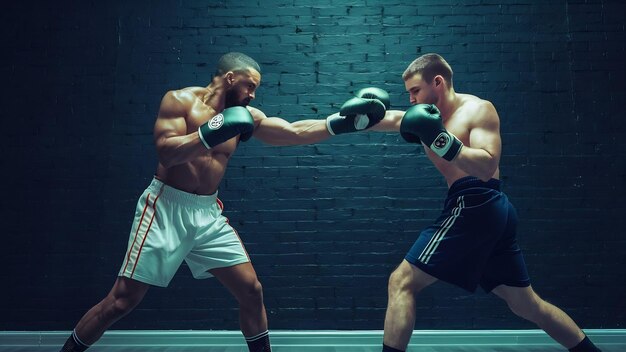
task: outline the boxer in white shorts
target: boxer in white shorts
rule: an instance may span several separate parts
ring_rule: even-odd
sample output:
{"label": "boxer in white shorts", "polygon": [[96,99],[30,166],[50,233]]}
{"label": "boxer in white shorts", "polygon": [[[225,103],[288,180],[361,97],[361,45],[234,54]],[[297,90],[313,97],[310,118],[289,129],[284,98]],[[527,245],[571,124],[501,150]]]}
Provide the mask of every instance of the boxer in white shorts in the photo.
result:
{"label": "boxer in white shorts", "polygon": [[226,53],[219,61],[216,75],[207,87],[191,87],[167,92],[163,98],[154,127],[154,139],[159,160],[155,178],[140,198],[130,235],[128,247],[117,279],[108,295],[83,316],[60,351],[83,351],[99,339],[107,328],[134,309],[140,303],[150,286],[167,286],[184,259],[197,279],[215,276],[233,295],[239,303],[240,327],[251,352],[267,352],[271,350],[267,328],[267,320],[261,285],[240,239],[221,212],[217,191],[229,160],[240,142],[246,142],[252,135],[263,142],[275,145],[290,145],[315,143],[336,134],[352,132],[369,128],[382,119],[389,104],[388,94],[380,89],[365,88],[343,104],[339,112],[324,119],[301,120],[291,123],[278,117],[269,118],[260,110],[248,106],[261,80],[260,67],[252,58],[240,53]]}
{"label": "boxer in white shorts", "polygon": [[168,186],[155,177],[138,202],[132,229],[130,234],[128,248],[119,276],[123,276],[156,286],[167,287],[184,259],[196,280],[212,277],[210,269],[233,266],[251,261],[235,229],[229,225],[227,218],[222,215],[223,206],[216,193],[204,196],[187,193]]}

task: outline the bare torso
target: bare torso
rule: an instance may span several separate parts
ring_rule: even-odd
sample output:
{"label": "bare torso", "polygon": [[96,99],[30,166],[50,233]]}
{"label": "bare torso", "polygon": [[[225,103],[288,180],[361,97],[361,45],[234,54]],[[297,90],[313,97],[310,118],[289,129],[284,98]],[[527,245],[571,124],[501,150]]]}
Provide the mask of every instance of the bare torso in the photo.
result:
{"label": "bare torso", "polygon": [[[444,125],[447,130],[461,140],[465,146],[473,147],[470,142],[470,133],[473,126],[473,119],[480,107],[485,101],[475,96],[466,94],[461,94],[457,93],[457,102],[456,106],[452,111],[449,116],[441,116],[444,120]],[[448,186],[452,185],[456,180],[470,175],[453,164],[439,157],[428,148],[424,147],[426,154],[446,180]],[[492,177],[498,179],[499,177],[499,166]]]}
{"label": "bare torso", "polygon": [[[230,157],[236,150],[239,136],[237,136],[206,151],[204,155],[199,156],[195,160],[166,168],[160,162],[155,173],[157,178],[172,187],[191,193],[203,195],[208,195],[216,192],[224,174]],[[184,102],[187,112],[185,118],[187,135],[197,131],[200,125],[207,122],[211,118],[220,112],[203,100],[208,92],[207,88],[193,87],[179,90],[174,92],[174,96],[178,95],[180,100]]]}

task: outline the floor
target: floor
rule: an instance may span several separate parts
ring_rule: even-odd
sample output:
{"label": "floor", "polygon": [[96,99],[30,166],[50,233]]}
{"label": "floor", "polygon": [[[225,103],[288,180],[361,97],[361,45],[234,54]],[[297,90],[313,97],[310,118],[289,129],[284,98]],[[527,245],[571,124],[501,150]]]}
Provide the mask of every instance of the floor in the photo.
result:
{"label": "floor", "polygon": [[[478,330],[454,331],[443,330],[439,331],[414,331],[408,351],[439,352],[461,352],[566,351],[540,330]],[[106,333],[89,351],[133,352],[137,351],[197,352],[201,351],[228,352],[248,352],[240,331],[175,331],[115,330]],[[371,352],[381,351],[382,331],[271,331],[272,351],[279,352]],[[0,331],[0,352],[43,351],[57,352],[71,332],[67,331]],[[626,330],[593,329],[584,331],[604,352],[626,352]]]}

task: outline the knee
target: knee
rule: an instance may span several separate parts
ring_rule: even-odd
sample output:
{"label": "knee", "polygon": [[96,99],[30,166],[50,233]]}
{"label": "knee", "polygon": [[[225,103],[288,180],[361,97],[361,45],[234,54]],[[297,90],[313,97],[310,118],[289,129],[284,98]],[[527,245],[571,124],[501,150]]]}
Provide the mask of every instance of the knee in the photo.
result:
{"label": "knee", "polygon": [[260,301],[262,301],[263,295],[263,289],[261,284],[259,280],[255,280],[249,287],[249,295],[254,298]]}
{"label": "knee", "polygon": [[140,302],[141,300],[140,298],[128,297],[120,297],[110,296],[108,300],[112,303],[109,306],[109,313],[115,318],[119,318],[124,316],[131,312]]}
{"label": "knee", "polygon": [[400,267],[392,272],[389,278],[388,285],[388,292],[390,297],[406,294],[415,294],[420,291],[419,286],[412,278],[410,274],[405,272]]}
{"label": "knee", "polygon": [[512,300],[507,302],[508,306],[513,313],[522,318],[535,322],[541,314],[542,301],[537,297],[533,297],[525,300]]}
{"label": "knee", "polygon": [[250,306],[257,306],[263,304],[263,289],[261,284],[259,280],[255,278],[254,280],[250,280],[250,282],[247,282],[243,288],[242,293],[237,297],[241,305]]}

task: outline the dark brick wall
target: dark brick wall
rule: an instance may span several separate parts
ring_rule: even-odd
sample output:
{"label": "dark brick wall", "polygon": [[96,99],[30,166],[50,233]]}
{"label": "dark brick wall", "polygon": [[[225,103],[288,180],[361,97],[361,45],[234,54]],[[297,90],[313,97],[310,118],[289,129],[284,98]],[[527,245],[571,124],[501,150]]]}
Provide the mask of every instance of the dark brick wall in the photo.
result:
{"label": "dark brick wall", "polygon": [[[406,109],[409,105],[400,75],[413,58],[425,52],[440,52],[454,66],[456,91],[478,95],[495,103],[501,117],[503,141],[502,174],[505,190],[520,212],[520,237],[535,289],[545,298],[563,308],[584,328],[624,328],[626,305],[625,161],[624,85],[625,5],[619,1],[398,1],[270,0],[246,2],[171,1],[42,3],[12,3],[2,14],[3,37],[2,166],[4,236],[1,279],[0,330],[70,330],[83,313],[107,293],[122,262],[135,203],[154,172],[156,161],[151,132],[160,99],[168,89],[208,84],[218,56],[229,50],[244,51],[259,61],[265,73],[254,104],[270,116],[280,116],[290,121],[331,115],[357,88],[373,85],[389,90],[394,108]],[[271,147],[254,140],[241,145],[232,160],[219,192],[229,217],[246,244],[264,287],[271,329],[382,329],[388,275],[403,257],[420,230],[438,215],[446,185],[417,146],[405,143],[397,134],[364,133],[339,136],[313,146]],[[216,280],[194,281],[184,265],[168,289],[153,288],[136,311],[115,325],[115,329],[238,329],[236,303]],[[419,295],[417,329],[468,329],[535,328],[514,316],[493,295],[469,294],[440,282]]]}

